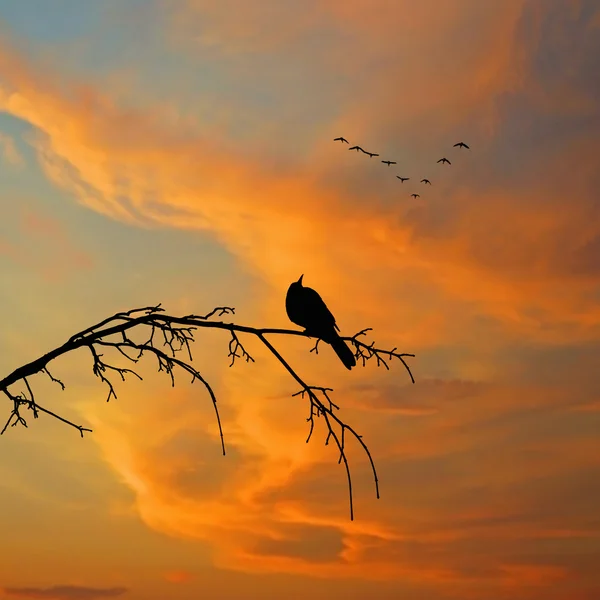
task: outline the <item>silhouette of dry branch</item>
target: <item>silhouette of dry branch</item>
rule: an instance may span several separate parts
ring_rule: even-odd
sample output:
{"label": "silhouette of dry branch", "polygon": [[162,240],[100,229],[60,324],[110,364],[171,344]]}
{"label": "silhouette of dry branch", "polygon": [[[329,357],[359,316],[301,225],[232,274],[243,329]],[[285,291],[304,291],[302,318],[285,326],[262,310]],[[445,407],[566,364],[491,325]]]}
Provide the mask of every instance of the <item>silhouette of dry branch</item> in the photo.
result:
{"label": "silhouette of dry branch", "polygon": [[[217,307],[207,314],[178,317],[165,314],[160,304],[118,313],[72,336],[63,345],[20,367],[0,381],[0,390],[12,403],[12,410],[0,434],[4,434],[8,427],[20,424],[27,427],[27,422],[20,412],[23,407],[29,409],[36,419],[41,411],[78,430],[82,436],[92,430],[76,424],[41,406],[36,399],[28,378],[39,373],[44,373],[64,390],[65,384],[49,372],[48,364],[56,358],[79,348],[87,348],[92,356],[92,372],[108,389],[107,402],[117,397],[111,378],[118,375],[125,382],[127,375],[143,379],[135,370],[110,364],[101,352],[101,348],[112,348],[135,366],[146,354],[156,358],[158,372],[165,372],[170,377],[171,385],[175,387],[175,367],[189,374],[192,382],[199,381],[205,388],[212,401],[220,434],[222,451],[225,456],[224,437],[215,393],[206,379],[191,365],[192,357],[190,342],[195,341],[194,332],[201,328],[225,329],[230,335],[229,348],[230,368],[239,359],[249,362],[255,362],[240,340],[239,334],[253,335],[265,345],[301,388],[291,396],[307,397],[310,403],[308,444],[312,436],[316,418],[323,417],[327,429],[326,446],[332,437],[340,453],[338,464],[344,463],[348,482],[350,502],[350,519],[354,519],[352,480],[346,453],[346,432],[352,435],[363,448],[370,462],[375,482],[376,495],[379,499],[379,484],[374,462],[368,447],[357,432],[337,416],[340,407],[330,399],[331,388],[309,385],[302,379],[266,337],[272,335],[312,337],[305,331],[271,328],[256,328],[210,319],[235,314],[233,307]],[[353,346],[357,363],[360,358],[363,364],[374,358],[378,367],[382,365],[389,370],[389,362],[395,358],[400,359],[414,384],[414,378],[405,359],[415,355],[390,350],[380,349],[359,339],[372,329],[366,328],[351,337],[342,338]],[[148,335],[143,342],[134,340],[131,335],[133,329],[146,331]],[[15,395],[9,388],[19,383],[24,384],[25,390]],[[311,351],[318,353],[318,339]]]}

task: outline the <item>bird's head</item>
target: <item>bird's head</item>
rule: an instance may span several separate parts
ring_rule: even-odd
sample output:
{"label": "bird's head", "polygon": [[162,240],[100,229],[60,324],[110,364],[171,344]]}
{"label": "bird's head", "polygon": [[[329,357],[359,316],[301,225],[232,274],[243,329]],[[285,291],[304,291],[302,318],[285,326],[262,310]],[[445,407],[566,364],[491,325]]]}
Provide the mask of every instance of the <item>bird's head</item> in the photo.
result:
{"label": "bird's head", "polygon": [[303,276],[302,274],[298,280],[291,283],[289,288],[290,290],[294,290],[298,289],[303,288],[302,282]]}

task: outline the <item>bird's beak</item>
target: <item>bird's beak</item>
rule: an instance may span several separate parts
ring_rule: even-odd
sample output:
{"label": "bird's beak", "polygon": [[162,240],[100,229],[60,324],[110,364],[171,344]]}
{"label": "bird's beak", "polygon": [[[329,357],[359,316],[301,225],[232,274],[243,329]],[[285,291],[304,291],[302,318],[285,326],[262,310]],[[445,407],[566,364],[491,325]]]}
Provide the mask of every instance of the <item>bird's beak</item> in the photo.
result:
{"label": "bird's beak", "polygon": [[297,282],[298,283],[301,285],[302,285],[303,274],[302,274]]}

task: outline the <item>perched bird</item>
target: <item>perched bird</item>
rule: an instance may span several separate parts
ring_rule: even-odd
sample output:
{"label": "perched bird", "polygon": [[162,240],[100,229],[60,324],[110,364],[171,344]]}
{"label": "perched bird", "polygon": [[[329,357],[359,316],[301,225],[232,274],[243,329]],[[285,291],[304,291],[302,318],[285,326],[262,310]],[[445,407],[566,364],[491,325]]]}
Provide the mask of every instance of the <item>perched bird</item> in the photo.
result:
{"label": "perched bird", "polygon": [[375,153],[368,152],[364,152],[370,156],[370,158],[371,158],[375,156],[379,156],[379,154]]}
{"label": "perched bird", "polygon": [[468,149],[470,150],[470,147],[466,144],[463,142],[459,142],[453,145],[455,146],[452,147],[456,147]]}
{"label": "perched bird", "polygon": [[412,195],[411,193],[411,197],[415,198],[415,199],[419,197],[420,197],[420,195],[415,193],[413,193]]}
{"label": "perched bird", "polygon": [[356,150],[357,152],[360,151],[364,153],[367,153],[359,146],[357,145],[350,148],[348,149],[351,150]]}
{"label": "perched bird", "polygon": [[450,166],[451,162],[448,159],[444,157],[437,161],[437,163],[444,163],[444,162],[449,164]]}
{"label": "perched bird", "polygon": [[344,143],[350,143],[343,137],[337,137],[336,139],[335,137],[333,141],[340,141]]}
{"label": "perched bird", "polygon": [[423,183],[431,185],[431,184],[430,180],[429,180],[425,178],[421,180],[421,183]]}
{"label": "perched bird", "polygon": [[388,165],[389,167],[392,164],[398,164],[395,161],[383,160],[381,162]]}
{"label": "perched bird", "polygon": [[407,177],[395,176],[402,181],[400,182],[403,183],[403,182],[408,180],[411,179]]}
{"label": "perched bird", "polygon": [[350,369],[357,364],[354,355],[351,349],[341,337],[334,317],[320,296],[314,289],[302,285],[303,274],[298,281],[292,283],[289,287],[286,297],[286,311],[289,319],[294,323],[305,328],[305,332],[310,336],[319,338],[331,346],[347,369]]}

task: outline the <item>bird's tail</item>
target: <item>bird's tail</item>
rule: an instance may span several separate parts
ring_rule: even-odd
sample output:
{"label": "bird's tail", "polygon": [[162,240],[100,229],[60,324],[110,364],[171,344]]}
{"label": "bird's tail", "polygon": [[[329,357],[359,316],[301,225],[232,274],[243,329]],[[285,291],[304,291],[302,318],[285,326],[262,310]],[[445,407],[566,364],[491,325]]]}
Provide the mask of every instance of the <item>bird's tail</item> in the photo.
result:
{"label": "bird's tail", "polygon": [[354,366],[356,365],[356,361],[353,352],[343,339],[337,334],[330,342],[330,344],[346,368],[350,370]]}

